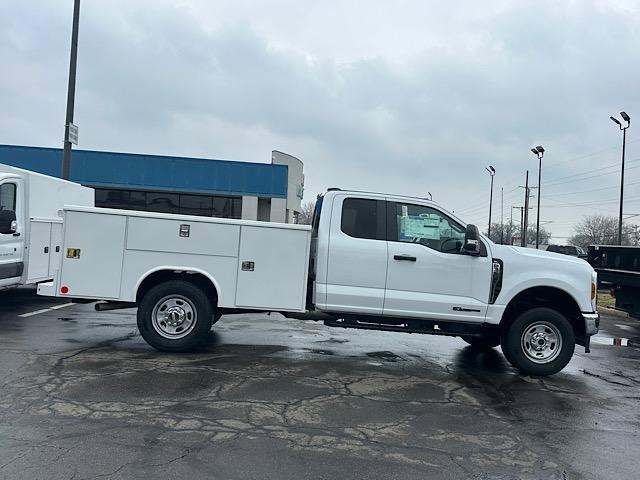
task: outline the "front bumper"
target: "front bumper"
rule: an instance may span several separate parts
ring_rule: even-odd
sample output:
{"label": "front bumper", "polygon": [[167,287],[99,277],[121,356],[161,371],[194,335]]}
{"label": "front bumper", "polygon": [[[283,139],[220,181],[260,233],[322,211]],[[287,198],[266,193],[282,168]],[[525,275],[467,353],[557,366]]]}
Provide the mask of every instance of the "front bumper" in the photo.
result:
{"label": "front bumper", "polygon": [[600,319],[600,315],[596,312],[597,313],[582,313],[585,329],[585,336],[591,336],[597,334],[599,330]]}
{"label": "front bumper", "polygon": [[584,324],[584,329],[585,333],[584,338],[580,336],[576,338],[576,343],[585,347],[585,353],[590,353],[590,340],[592,336],[598,333],[599,329],[600,319],[600,315],[596,312],[594,313],[582,313]]}

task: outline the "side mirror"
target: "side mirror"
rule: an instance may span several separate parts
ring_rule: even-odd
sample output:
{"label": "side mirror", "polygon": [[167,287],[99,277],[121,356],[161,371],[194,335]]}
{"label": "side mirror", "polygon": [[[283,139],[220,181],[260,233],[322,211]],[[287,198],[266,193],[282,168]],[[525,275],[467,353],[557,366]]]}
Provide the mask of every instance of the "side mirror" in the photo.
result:
{"label": "side mirror", "polygon": [[474,225],[468,224],[466,228],[465,237],[463,248],[463,252],[469,255],[473,255],[475,256],[480,255],[481,250],[480,247],[480,236],[478,228]]}
{"label": "side mirror", "polygon": [[0,210],[0,234],[11,234],[15,233],[17,229],[17,225],[16,216],[15,212],[11,210]]}

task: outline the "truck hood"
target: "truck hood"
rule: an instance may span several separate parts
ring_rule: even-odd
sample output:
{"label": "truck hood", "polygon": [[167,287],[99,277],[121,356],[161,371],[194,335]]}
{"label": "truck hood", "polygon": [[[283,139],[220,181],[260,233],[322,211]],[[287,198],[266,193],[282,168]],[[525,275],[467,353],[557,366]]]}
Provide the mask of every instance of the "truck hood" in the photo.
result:
{"label": "truck hood", "polygon": [[529,248],[506,245],[492,244],[491,249],[492,255],[499,258],[502,256],[521,255],[529,258],[532,260],[554,262],[557,266],[561,263],[566,263],[583,265],[587,270],[592,270],[591,266],[584,260],[573,256]]}
{"label": "truck hood", "polygon": [[596,280],[596,273],[589,263],[579,258],[561,254],[528,248],[494,244],[490,244],[492,257],[502,260],[504,276],[503,281],[503,290],[495,303],[505,304],[519,292],[527,288],[544,286],[557,288],[571,295],[576,301],[582,311],[587,312],[593,311],[595,307],[592,302],[591,295],[592,282]]}

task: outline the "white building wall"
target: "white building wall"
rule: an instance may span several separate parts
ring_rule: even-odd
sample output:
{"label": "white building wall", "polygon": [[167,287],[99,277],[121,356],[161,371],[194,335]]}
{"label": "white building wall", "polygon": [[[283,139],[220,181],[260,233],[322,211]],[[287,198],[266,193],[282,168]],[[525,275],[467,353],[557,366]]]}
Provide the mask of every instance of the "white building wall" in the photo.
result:
{"label": "white building wall", "polygon": [[287,223],[286,213],[286,209],[287,199],[281,198],[271,198],[271,205],[270,222]]}
{"label": "white building wall", "polygon": [[303,162],[299,159],[291,155],[278,151],[273,150],[272,153],[272,164],[282,164],[288,166],[288,186],[286,204],[285,209],[289,211],[286,221],[293,222],[295,214],[301,212],[302,203],[304,188],[304,183]]}
{"label": "white building wall", "polygon": [[247,220],[258,220],[258,197],[254,196],[242,196],[242,219]]}

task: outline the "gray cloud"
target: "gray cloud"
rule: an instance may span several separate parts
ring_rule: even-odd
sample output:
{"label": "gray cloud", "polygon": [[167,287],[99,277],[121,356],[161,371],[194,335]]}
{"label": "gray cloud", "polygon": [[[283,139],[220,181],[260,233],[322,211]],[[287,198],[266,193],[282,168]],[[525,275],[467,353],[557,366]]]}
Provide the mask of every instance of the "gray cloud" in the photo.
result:
{"label": "gray cloud", "polygon": [[[544,171],[543,218],[555,222],[548,227],[557,235],[567,235],[573,221],[591,207],[563,208],[559,202],[583,203],[595,199],[609,200],[617,195],[615,188],[577,196],[561,196],[569,192],[616,185],[615,169],[605,170],[603,177],[552,186],[553,180],[617,162],[619,138],[607,117],[621,109],[640,113],[638,92],[640,44],[636,27],[640,14],[633,3],[567,2],[463,2],[453,5],[436,2],[398,2],[392,10],[387,2],[368,2],[365,10],[357,3],[249,2],[166,2],[83,2],[76,116],[83,148],[265,160],[273,148],[287,151],[305,160],[309,195],[334,185],[423,195],[429,190],[447,207],[461,211],[464,218],[485,225],[488,183],[483,167],[491,162],[497,169],[496,187],[505,187],[507,208],[521,202],[517,185],[523,182],[525,167],[537,173],[530,146],[541,143],[548,148]],[[61,10],[57,1],[4,3],[1,10],[10,13],[0,18],[0,52],[7,71],[0,79],[0,142],[58,146],[62,131],[68,59],[70,8]],[[629,145],[629,158],[640,157],[634,142]],[[629,171],[629,182],[640,179],[639,169]],[[640,201],[629,200],[629,208],[640,211]],[[602,211],[616,211],[608,203]]]}

